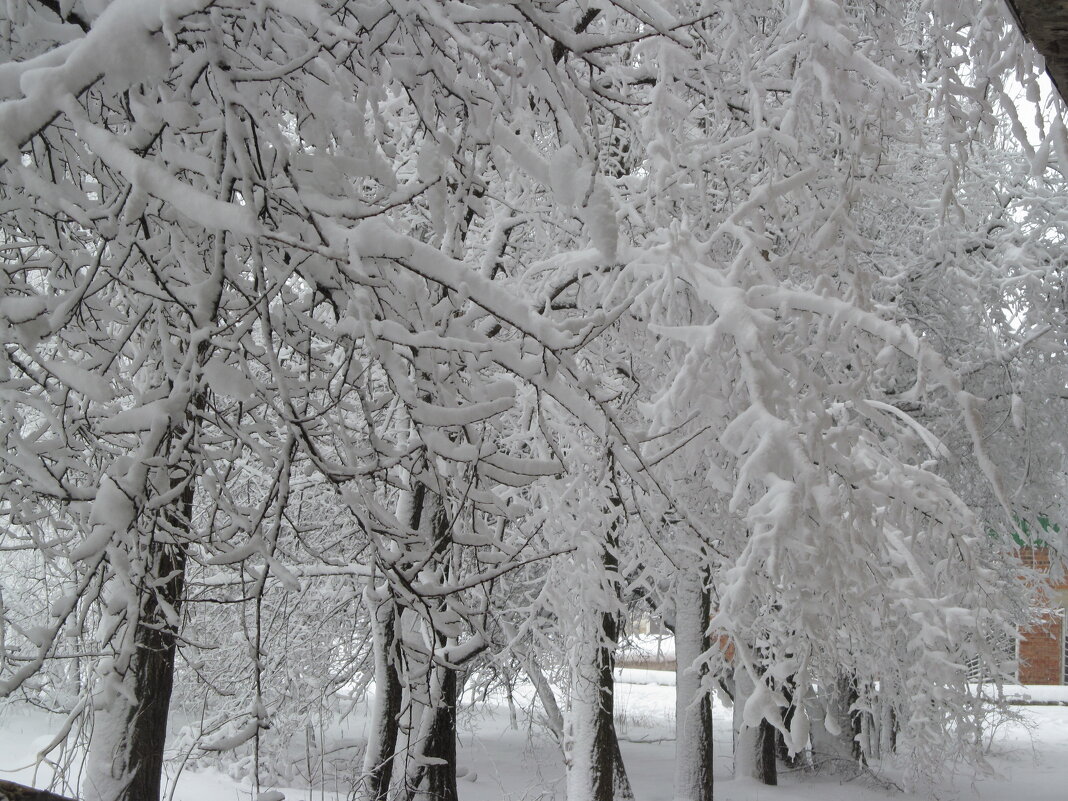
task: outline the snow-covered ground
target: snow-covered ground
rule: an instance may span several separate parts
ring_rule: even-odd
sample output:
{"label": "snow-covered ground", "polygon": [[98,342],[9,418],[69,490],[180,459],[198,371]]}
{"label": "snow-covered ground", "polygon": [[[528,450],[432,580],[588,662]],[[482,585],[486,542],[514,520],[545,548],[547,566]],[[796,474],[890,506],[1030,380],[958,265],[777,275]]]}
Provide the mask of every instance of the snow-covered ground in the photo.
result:
{"label": "snow-covered ground", "polygon": [[[730,710],[716,702],[715,711],[717,800],[726,801],[880,801],[911,798],[935,801],[1064,801],[1068,787],[1068,706],[1019,706],[1022,722],[1004,724],[997,732],[990,750],[990,762],[997,775],[983,777],[967,767],[939,778],[934,786],[920,792],[903,794],[866,776],[847,783],[785,773],[777,789],[731,779]],[[502,698],[464,712],[459,746],[460,790],[463,801],[546,801],[563,798],[563,768],[554,742],[524,715],[525,698],[520,698],[516,729],[512,725],[507,705]],[[648,683],[621,683],[617,685],[617,722],[623,755],[638,801],[672,801],[674,686]],[[0,715],[0,777],[44,787],[51,772],[43,765],[34,781],[34,756],[56,731],[60,722],[37,710],[8,708]],[[254,797],[248,785],[216,770],[191,771],[183,769],[173,796],[174,801],[249,801]],[[327,788],[279,788],[290,801],[340,801],[348,796],[346,787]],[[337,733],[351,741],[360,739],[362,721],[354,716]],[[643,671],[621,673],[622,681],[650,679]],[[1065,696],[1063,688],[1031,694]],[[899,778],[888,770],[884,778],[895,782]],[[172,776],[177,764],[168,766]]]}

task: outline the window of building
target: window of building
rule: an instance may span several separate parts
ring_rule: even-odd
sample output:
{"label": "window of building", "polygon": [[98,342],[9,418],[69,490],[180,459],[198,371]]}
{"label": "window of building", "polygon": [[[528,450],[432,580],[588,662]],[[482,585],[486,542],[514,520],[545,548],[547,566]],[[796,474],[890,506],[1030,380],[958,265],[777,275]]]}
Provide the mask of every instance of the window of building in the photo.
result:
{"label": "window of building", "polygon": [[[1002,635],[997,638],[996,646],[1001,655],[1003,662],[1003,667],[1016,664],[1018,657],[1017,638],[1009,635]],[[967,660],[966,664],[968,681],[990,680],[995,678],[990,665],[982,664],[979,656],[977,655]],[[1002,680],[1017,680],[1018,668],[1014,667],[1011,674],[1002,676]],[[1068,643],[1064,647],[1068,653]]]}

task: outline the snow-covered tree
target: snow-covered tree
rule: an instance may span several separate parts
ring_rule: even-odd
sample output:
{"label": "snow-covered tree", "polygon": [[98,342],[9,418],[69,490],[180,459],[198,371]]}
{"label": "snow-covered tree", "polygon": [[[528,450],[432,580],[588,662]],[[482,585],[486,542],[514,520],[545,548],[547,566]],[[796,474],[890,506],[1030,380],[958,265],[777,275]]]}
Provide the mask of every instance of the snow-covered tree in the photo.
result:
{"label": "snow-covered tree", "polygon": [[[342,684],[376,683],[372,735],[352,780],[366,798],[456,797],[455,713],[467,670],[481,659],[524,663],[563,751],[572,801],[621,797],[629,791],[614,732],[612,670],[631,575],[665,573],[647,593],[674,621],[680,659],[677,798],[711,797],[711,684],[733,670],[740,734],[777,729],[794,752],[880,704],[898,719],[901,746],[934,761],[976,730],[980,706],[964,679],[972,655],[1004,668],[995,644],[1026,599],[1011,541],[986,535],[995,516],[1047,511],[1057,489],[1027,477],[1060,474],[1062,450],[1054,422],[1064,394],[1060,205],[1064,125],[1042,126],[1036,148],[1018,118],[1010,77],[1035,96],[1035,63],[996,2],[591,2],[248,3],[17,0],[0,34],[0,292],[1,512],[6,540],[38,582],[5,585],[0,684],[6,695],[39,681],[71,683],[64,704],[73,721],[95,708],[85,798],[157,798],[169,699],[232,698],[188,737],[188,745],[214,753],[252,747],[254,777],[273,716],[295,721]],[[337,621],[317,631],[301,607],[337,591]]]}

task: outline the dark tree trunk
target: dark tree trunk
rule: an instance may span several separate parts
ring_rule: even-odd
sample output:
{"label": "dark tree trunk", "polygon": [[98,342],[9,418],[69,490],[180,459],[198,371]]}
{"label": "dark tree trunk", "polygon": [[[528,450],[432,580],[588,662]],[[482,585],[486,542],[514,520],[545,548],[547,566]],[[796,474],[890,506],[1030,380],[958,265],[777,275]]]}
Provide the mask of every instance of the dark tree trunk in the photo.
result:
{"label": "dark tree trunk", "polygon": [[[432,801],[457,801],[456,709],[458,698],[458,670],[445,664],[435,664],[433,657],[427,665],[430,675],[430,695],[427,708],[422,713],[431,718],[422,725],[423,739],[417,746],[421,755],[429,760],[420,765],[409,779],[408,796],[414,799],[421,791]],[[443,500],[422,483],[417,483],[413,491],[411,527],[429,534],[433,556],[445,565],[446,577],[449,554],[452,546],[451,527]],[[435,630],[432,635],[438,651],[443,651],[448,644],[448,636]],[[437,608],[444,611],[445,605],[443,600]]]}
{"label": "dark tree trunk", "polygon": [[[133,633],[133,650],[127,670],[133,697],[119,702],[126,708],[109,725],[121,725],[121,730],[112,738],[106,737],[96,758],[109,767],[112,776],[122,780],[91,791],[106,794],[104,801],[159,801],[170,699],[172,693],[179,618],[183,596],[187,556],[185,545],[161,541],[155,533],[147,548],[144,584],[140,589],[140,609]],[[176,506],[164,513],[168,539],[179,537],[189,530],[195,486],[191,480],[186,485]]]}
{"label": "dark tree trunk", "polygon": [[597,649],[595,658],[598,681],[598,703],[596,707],[592,748],[592,797],[593,801],[608,801],[632,799],[633,795],[622,759],[614,723],[614,649],[605,643],[615,643],[618,636],[618,624],[614,614],[606,613],[601,616],[604,641]]}
{"label": "dark tree trunk", "polygon": [[[457,767],[456,740],[457,670],[446,665],[438,665],[431,668],[439,676],[440,694],[432,710],[427,712],[433,717],[423,755],[434,759],[435,763],[427,766],[426,784],[430,801],[456,801],[458,796],[456,771]],[[437,496],[430,497],[430,491],[424,488],[427,495],[422,505],[424,513],[429,512],[432,516],[430,521],[435,553],[447,565],[452,545],[452,530],[443,499]],[[439,648],[443,650],[448,645],[448,637],[438,632],[434,634]],[[439,608],[444,611],[445,604],[443,600]]]}
{"label": "dark tree trunk", "polygon": [[[797,706],[794,702],[794,690],[793,685],[794,677],[790,677],[784,685],[780,688],[784,696],[789,703],[783,715],[783,725],[790,731]],[[778,759],[791,768],[797,767],[800,761],[798,754],[790,754],[790,748],[782,732],[776,731],[776,751]]]}
{"label": "dark tree trunk", "polygon": [[[579,661],[573,666],[571,691],[573,700],[569,746],[565,755],[567,763],[568,797],[578,797],[592,801],[632,800],[633,794],[622,758],[614,722],[614,653],[620,634],[620,625],[615,606],[611,603],[611,608],[585,610],[581,615],[583,632]],[[606,533],[600,547],[601,573],[615,600],[620,598],[620,588],[616,538],[617,518]],[[623,506],[618,494],[610,499],[612,508],[605,508],[606,515]]]}
{"label": "dark tree trunk", "polygon": [[[618,619],[614,611],[601,614],[602,639],[596,651],[596,663],[599,703],[597,708],[593,742],[593,801],[633,800],[633,792],[623,763],[616,731],[614,725],[614,651],[620,635]],[[606,547],[603,553],[603,561],[606,572],[614,578],[618,573],[618,562],[615,552],[616,542],[614,526],[607,539]],[[621,507],[621,500],[613,497],[613,506]],[[613,581],[618,594],[618,581]]]}
{"label": "dark tree trunk", "polygon": [[756,741],[756,777],[761,783],[771,786],[777,785],[776,744],[777,729],[766,720],[762,720],[759,725]]}
{"label": "dark tree trunk", "polygon": [[852,708],[859,698],[855,675],[844,675],[839,677],[839,692],[844,693],[844,710],[848,710],[849,720],[849,730],[852,736],[851,747],[851,752],[853,759],[864,765],[866,755],[865,755],[861,746],[862,722],[862,712]]}
{"label": "dark tree trunk", "polygon": [[374,630],[375,672],[376,696],[371,727],[373,733],[364,762],[365,782],[364,797],[370,801],[386,801],[392,780],[394,760],[399,730],[402,688],[396,662],[395,640],[396,636],[396,608],[390,597],[383,601],[370,601]]}
{"label": "dark tree trunk", "polygon": [[888,712],[887,741],[887,746],[892,754],[896,751],[896,744],[899,726],[895,710],[891,707]]}
{"label": "dark tree trunk", "polygon": [[434,715],[423,750],[423,756],[431,758],[432,764],[426,765],[424,779],[427,797],[432,801],[458,801],[456,770],[456,730],[457,670],[439,666],[434,668],[440,678],[440,694],[438,705],[424,713]]}
{"label": "dark tree trunk", "polygon": [[[146,586],[141,588],[139,617],[134,626],[132,655],[125,674],[130,695],[116,702],[122,706],[105,725],[119,728],[97,745],[100,751],[93,756],[110,776],[101,787],[91,783],[89,795],[102,801],[160,801],[162,772],[178,633],[178,620],[183,596],[186,559],[185,547],[153,540],[147,548]],[[192,496],[192,488],[183,494],[183,502]]]}
{"label": "dark tree trunk", "polygon": [[633,801],[634,795],[625,767],[620,748],[618,737],[613,726],[612,741],[614,746],[613,779],[613,788],[615,801]]}
{"label": "dark tree trunk", "polygon": [[777,784],[776,744],[778,731],[774,725],[763,718],[757,726],[748,726],[744,720],[744,709],[754,690],[753,680],[749,670],[737,662],[734,669],[735,677],[734,718],[733,722],[734,734],[735,777],[751,777],[764,784],[773,786]]}
{"label": "dark tree trunk", "polygon": [[[124,797],[130,801],[159,801],[169,708],[173,687],[175,658],[178,633],[176,621],[168,619],[167,606],[177,615],[182,601],[186,563],[185,547],[153,542],[150,548],[150,558],[155,568],[149,574],[160,577],[155,587],[148,589],[136,634],[137,654],[135,658],[137,711],[130,723],[129,736],[133,744],[131,779]],[[191,496],[188,508],[191,513]],[[191,487],[187,494],[192,495]]]}

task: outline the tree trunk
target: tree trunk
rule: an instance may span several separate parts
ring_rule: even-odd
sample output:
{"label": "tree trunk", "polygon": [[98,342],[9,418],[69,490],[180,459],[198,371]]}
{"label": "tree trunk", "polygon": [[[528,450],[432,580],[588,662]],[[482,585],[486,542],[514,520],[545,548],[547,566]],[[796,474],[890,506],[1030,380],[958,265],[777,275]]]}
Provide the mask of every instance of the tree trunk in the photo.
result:
{"label": "tree trunk", "polygon": [[147,592],[143,617],[139,622],[137,633],[138,650],[136,692],[139,707],[131,722],[130,736],[134,744],[133,774],[126,797],[133,801],[159,801],[170,699],[172,695],[178,627],[177,615],[182,601],[186,563],[185,548],[153,542],[149,558],[156,564],[152,575],[159,577],[157,587]]}
{"label": "tree trunk", "polygon": [[428,801],[458,801],[456,770],[457,763],[456,742],[457,677],[455,670],[447,667],[434,666],[434,683],[438,685],[436,703],[425,712],[431,719],[423,749],[423,755],[427,760],[424,777],[425,795]]}
{"label": "tree trunk", "polygon": [[[120,626],[133,626],[132,638],[122,637],[120,651],[105,667],[100,680],[103,686],[95,701],[93,732],[90,742],[84,796],[87,801],[159,801],[170,700],[173,688],[175,656],[187,558],[185,545],[162,542],[154,532],[146,548],[144,570],[138,589],[138,605],[135,621],[125,620]],[[192,512],[195,485],[190,481],[182,492],[177,509],[167,514],[167,522],[172,532],[187,532]],[[131,532],[131,538],[137,538],[136,530]]]}
{"label": "tree trunk", "polygon": [[[602,645],[588,644],[573,673],[569,741],[567,750],[568,766],[568,784],[567,797],[572,801],[608,801],[633,797],[620,754],[618,740],[614,726],[614,682],[611,651]],[[602,615],[602,627],[606,627],[604,618],[615,616]]]}
{"label": "tree trunk", "polygon": [[879,724],[879,733],[880,755],[884,756],[893,753],[896,749],[897,727],[897,719],[892,705],[888,703],[881,703],[880,707]]}
{"label": "tree trunk", "polygon": [[707,671],[696,664],[700,658],[712,645],[707,630],[710,619],[711,605],[703,571],[680,571],[675,588],[676,698],[676,737],[675,798],[679,801],[713,801],[713,743],[711,698],[707,687],[702,687],[702,680]]}
{"label": "tree trunk", "polygon": [[634,796],[620,748],[618,737],[613,726],[612,735],[612,741],[614,749],[613,774],[613,789],[615,801],[634,801]]}
{"label": "tree trunk", "polygon": [[531,655],[527,654],[524,660],[525,670],[537,694],[545,715],[545,724],[548,728],[559,745],[563,746],[565,738],[565,728],[563,716],[556,700],[555,694],[547,678]]}
{"label": "tree trunk", "polygon": [[735,689],[733,713],[735,778],[746,777],[753,778],[764,784],[773,786],[777,784],[777,767],[775,759],[776,729],[766,720],[761,720],[759,724],[752,726],[745,723],[744,716],[745,706],[754,689],[753,680],[743,665],[736,663],[734,673],[734,683]]}
{"label": "tree trunk", "polygon": [[[407,776],[408,798],[426,797],[429,801],[457,801],[456,709],[458,698],[457,670],[447,665],[435,664],[432,654],[425,662],[421,678],[427,681],[428,691],[417,732],[417,740],[408,747],[413,750],[416,764]],[[425,533],[430,541],[432,554],[441,566],[443,579],[448,579],[448,561],[451,548],[451,527],[442,498],[421,483],[417,483],[412,493],[410,514],[411,527]],[[444,651],[449,642],[448,635],[436,630],[428,620],[428,643],[436,654]],[[412,700],[416,694],[413,675],[409,680],[408,695]],[[443,614],[446,610],[445,601],[441,601],[436,608]]]}
{"label": "tree trunk", "polygon": [[[581,650],[582,656],[573,677],[573,709],[567,796],[573,801],[608,801],[633,799],[633,794],[621,755],[614,723],[614,654],[619,635],[619,623],[614,609],[595,614],[588,641]],[[601,556],[604,573],[619,596],[618,563],[615,551],[614,528],[607,537]]]}
{"label": "tree trunk", "polygon": [[[794,720],[797,709],[795,701],[796,693],[794,684],[796,677],[792,676],[779,688],[789,704],[783,714],[783,724],[787,730],[793,733]],[[778,759],[790,768],[796,768],[800,761],[797,753],[791,753],[791,742],[787,742],[787,736],[780,731],[776,730],[776,755]],[[803,748],[803,744],[799,744],[799,748]]]}
{"label": "tree trunk", "polygon": [[[432,760],[426,771],[426,783],[429,801],[456,801],[458,795],[456,771],[457,767],[456,740],[457,670],[445,665],[434,665],[432,669],[432,689],[437,688],[437,697],[431,696],[432,721],[423,753]],[[424,488],[426,496],[421,505],[423,514],[428,515],[435,553],[443,562],[443,579],[448,579],[448,562],[452,543],[451,528],[443,499]],[[439,650],[444,650],[449,641],[448,636],[435,630],[432,634]],[[445,600],[439,604],[439,612],[445,612]]]}
{"label": "tree trunk", "polygon": [[862,733],[862,712],[853,708],[859,697],[855,680],[853,676],[843,674],[838,677],[838,684],[836,696],[839,700],[839,714],[842,721],[848,723],[847,734],[850,754],[855,762],[863,764],[865,755],[862,749],[861,737]]}
{"label": "tree trunk", "polygon": [[369,726],[368,743],[364,758],[364,785],[362,797],[368,801],[386,801],[390,787],[399,728],[402,688],[395,660],[396,610],[387,586],[382,591],[382,598],[370,587],[365,593],[365,599],[370,612],[375,664],[375,701]]}
{"label": "tree trunk", "polygon": [[756,763],[755,778],[763,784],[771,786],[777,785],[776,742],[777,729],[766,720],[762,720],[757,728],[756,747]]}
{"label": "tree trunk", "polygon": [[632,799],[633,795],[623,762],[614,725],[614,644],[619,636],[615,613],[602,613],[601,618],[604,641],[596,650],[595,664],[598,677],[597,696],[599,700],[595,712],[592,764],[596,767],[593,779],[593,801],[611,801],[615,799]]}
{"label": "tree trunk", "polygon": [[744,777],[753,777],[756,772],[757,762],[756,758],[757,746],[756,730],[744,723],[744,707],[753,690],[753,682],[748,672],[736,658],[734,666],[732,719],[734,776],[736,779]]}

